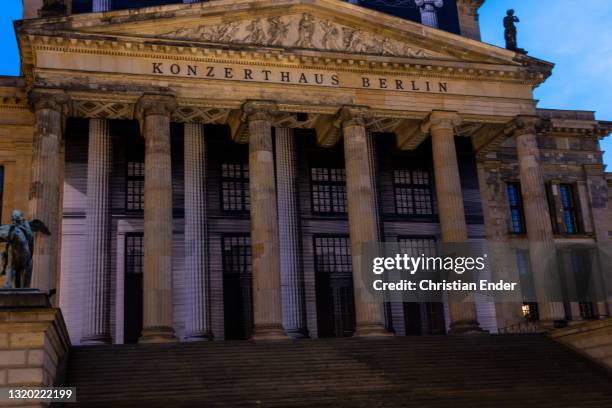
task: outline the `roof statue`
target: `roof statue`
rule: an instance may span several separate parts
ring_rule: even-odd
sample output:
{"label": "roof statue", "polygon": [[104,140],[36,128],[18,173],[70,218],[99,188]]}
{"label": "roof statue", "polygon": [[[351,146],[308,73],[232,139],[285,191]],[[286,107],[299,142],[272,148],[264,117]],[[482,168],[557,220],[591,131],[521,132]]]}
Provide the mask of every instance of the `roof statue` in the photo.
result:
{"label": "roof statue", "polygon": [[517,32],[516,23],[520,22],[519,18],[513,14],[516,12],[512,9],[509,9],[506,16],[504,17],[503,22],[505,30],[505,34],[506,48],[513,51],[524,54],[528,54],[525,50],[517,47]]}

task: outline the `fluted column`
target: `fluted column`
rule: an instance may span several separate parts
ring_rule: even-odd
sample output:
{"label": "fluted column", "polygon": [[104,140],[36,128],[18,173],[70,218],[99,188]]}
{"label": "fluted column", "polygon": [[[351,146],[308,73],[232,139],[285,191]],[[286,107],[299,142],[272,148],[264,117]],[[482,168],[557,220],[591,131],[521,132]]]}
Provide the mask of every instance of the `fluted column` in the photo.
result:
{"label": "fluted column", "polygon": [[564,320],[565,313],[562,302],[554,302],[550,295],[561,293],[557,267],[554,238],[543,176],[540,161],[536,135],[536,126],[539,120],[537,117],[525,116],[518,116],[512,124],[516,141],[523,201],[529,245],[531,267],[538,300],[538,307],[541,323],[551,325],[556,321]]}
{"label": "fluted column", "polygon": [[[454,138],[455,128],[461,120],[457,112],[435,111],[430,114],[428,122],[423,126],[424,130],[429,131],[431,135],[434,170],[442,243],[462,243],[467,241],[468,236],[458,164]],[[480,331],[475,304],[471,302],[449,303],[451,322],[451,333],[462,333]]]}
{"label": "fluted column", "polygon": [[177,107],[173,96],[145,95],[139,100],[137,109],[141,120],[142,133],[145,139],[145,182],[144,229],[143,330],[140,342],[162,342],[175,340],[173,327],[172,275],[172,196],[170,129],[170,114]]}
{"label": "fluted column", "polygon": [[283,310],[283,327],[288,335],[295,338],[302,338],[308,336],[305,311],[305,297],[301,253],[300,226],[297,196],[297,162],[293,129],[287,128],[275,128],[275,143],[278,214],[278,223],[280,242],[280,256],[281,286]]}
{"label": "fluted column", "polygon": [[249,165],[251,212],[251,233],[252,255],[254,331],[252,338],[256,340],[286,339],[282,326],[282,315],[280,277],[280,255],[276,188],[274,172],[274,159],[272,143],[271,125],[272,117],[276,109],[276,105],[269,102],[247,102],[243,108],[248,120],[249,142]]}
{"label": "fluted column", "polygon": [[376,202],[370,146],[366,132],[363,108],[343,108],[340,115],[343,129],[349,226],[351,245],[356,326],[355,336],[385,336],[391,334],[384,329],[384,312],[382,302],[377,302],[366,288],[366,283],[362,272],[363,252],[362,244],[370,242],[379,242],[378,216],[376,208]]}
{"label": "fluted column", "polygon": [[421,16],[421,20],[422,24],[435,28],[439,28],[437,16],[437,12],[436,8],[441,8],[444,4],[443,0],[415,0],[415,3],[419,8]]}
{"label": "fluted column", "polygon": [[112,169],[112,143],[108,120],[102,119],[89,119],[89,130],[87,180],[87,258],[86,281],[87,287],[86,320],[84,324],[84,332],[81,342],[85,344],[110,343],[110,250],[110,177]]}
{"label": "fluted column", "polygon": [[210,279],[208,265],[208,245],[207,222],[206,193],[206,144],[203,125],[197,124],[185,124],[184,133],[184,148],[185,212],[185,229],[186,279],[188,295],[187,338],[191,340],[206,340],[213,339],[210,324]]}
{"label": "fluted column", "polygon": [[93,0],[92,7],[92,11],[95,12],[102,12],[111,10],[111,6],[112,0]]}
{"label": "fluted column", "polygon": [[57,91],[33,90],[29,96],[35,115],[32,155],[32,170],[29,197],[29,218],[42,220],[50,230],[51,235],[36,234],[33,256],[33,271],[31,287],[46,291],[56,288],[57,272],[59,264],[60,222],[61,210],[63,206],[61,202],[61,174],[60,149],[66,108],[69,98],[63,91]]}

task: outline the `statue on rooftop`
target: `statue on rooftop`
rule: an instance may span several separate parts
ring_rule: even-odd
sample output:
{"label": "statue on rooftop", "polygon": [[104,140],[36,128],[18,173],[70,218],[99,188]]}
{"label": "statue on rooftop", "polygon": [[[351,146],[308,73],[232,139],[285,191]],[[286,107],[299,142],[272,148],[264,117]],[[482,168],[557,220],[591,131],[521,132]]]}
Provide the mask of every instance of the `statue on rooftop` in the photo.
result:
{"label": "statue on rooftop", "polygon": [[0,272],[0,276],[7,274],[6,288],[30,288],[32,272],[32,259],[34,247],[34,232],[41,232],[46,235],[50,235],[49,230],[43,222],[36,219],[28,222],[21,210],[14,210],[11,216],[11,224],[4,225],[0,226],[0,242],[6,242],[6,247],[2,255],[3,266]]}
{"label": "statue on rooftop", "polygon": [[66,6],[64,0],[43,0],[42,8],[39,11],[39,17],[45,17],[60,16],[65,15],[66,11]]}
{"label": "statue on rooftop", "polygon": [[503,22],[505,30],[504,34],[506,43],[506,49],[520,53],[527,54],[525,50],[517,47],[517,32],[516,23],[520,22],[519,18],[513,14],[516,12],[512,9],[507,11],[507,15],[504,17]]}

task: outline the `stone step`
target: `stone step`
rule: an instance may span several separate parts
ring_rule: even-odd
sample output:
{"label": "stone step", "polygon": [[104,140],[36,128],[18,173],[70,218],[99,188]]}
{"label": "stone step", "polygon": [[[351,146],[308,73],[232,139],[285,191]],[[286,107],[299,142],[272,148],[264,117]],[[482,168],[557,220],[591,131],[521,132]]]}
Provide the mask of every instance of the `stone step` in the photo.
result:
{"label": "stone step", "polygon": [[486,407],[608,407],[612,406],[612,378],[610,374],[572,351],[539,335],[483,336],[468,337],[438,336],[375,339],[330,339],[277,342],[223,342],[152,345],[98,346],[75,347],[71,350],[66,384],[77,387],[78,406],[141,406],[270,407],[399,407],[404,406],[427,407]]}

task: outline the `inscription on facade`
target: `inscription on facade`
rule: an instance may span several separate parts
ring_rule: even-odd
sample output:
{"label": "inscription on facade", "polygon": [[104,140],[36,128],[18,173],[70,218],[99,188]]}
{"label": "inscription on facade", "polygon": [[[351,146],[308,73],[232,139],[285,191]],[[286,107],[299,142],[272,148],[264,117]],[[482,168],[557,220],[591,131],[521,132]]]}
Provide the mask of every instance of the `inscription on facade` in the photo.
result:
{"label": "inscription on facade", "polygon": [[212,63],[208,64],[158,61],[160,62],[151,62],[150,73],[156,75],[242,81],[269,83],[342,87],[383,90],[415,92],[449,93],[449,83],[420,78],[401,77],[378,75],[348,75],[344,76],[338,72],[330,72],[302,69],[265,68],[250,66],[219,64]]}

